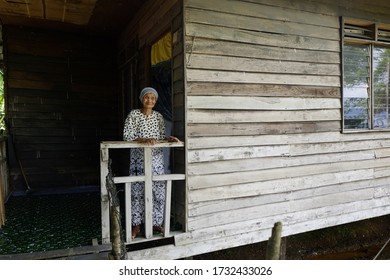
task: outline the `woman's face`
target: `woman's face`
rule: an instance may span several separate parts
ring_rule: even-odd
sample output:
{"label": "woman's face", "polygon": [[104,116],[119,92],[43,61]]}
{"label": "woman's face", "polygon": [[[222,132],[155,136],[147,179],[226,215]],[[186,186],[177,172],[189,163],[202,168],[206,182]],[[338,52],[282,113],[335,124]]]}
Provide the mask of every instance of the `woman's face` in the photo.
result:
{"label": "woman's face", "polygon": [[146,109],[151,109],[155,106],[157,99],[156,101],[156,96],[152,93],[146,93],[142,100],[143,107]]}

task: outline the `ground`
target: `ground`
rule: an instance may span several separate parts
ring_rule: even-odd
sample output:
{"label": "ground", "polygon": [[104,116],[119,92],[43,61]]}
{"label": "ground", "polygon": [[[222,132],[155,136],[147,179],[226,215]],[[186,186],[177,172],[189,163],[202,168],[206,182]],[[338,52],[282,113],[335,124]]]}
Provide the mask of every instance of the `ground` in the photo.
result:
{"label": "ground", "polygon": [[[282,243],[285,247],[285,254],[281,257],[288,260],[305,260],[309,259],[338,260],[343,259],[347,260],[368,259],[390,259],[390,242],[378,256],[378,254],[386,243],[390,238],[390,215],[381,217],[370,219],[348,224],[291,236],[284,238]],[[255,244],[196,256],[193,259],[220,259],[243,260],[265,259],[266,253],[267,242],[263,242]]]}

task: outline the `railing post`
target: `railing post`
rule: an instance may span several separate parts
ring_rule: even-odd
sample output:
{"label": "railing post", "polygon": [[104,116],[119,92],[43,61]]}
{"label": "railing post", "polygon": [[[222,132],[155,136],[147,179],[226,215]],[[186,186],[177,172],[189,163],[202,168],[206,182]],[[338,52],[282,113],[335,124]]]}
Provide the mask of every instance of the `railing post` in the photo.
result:
{"label": "railing post", "polygon": [[171,200],[172,186],[172,182],[171,180],[167,180],[166,183],[166,187],[165,204],[164,213],[165,211],[164,220],[164,237],[168,237],[169,236],[170,228],[170,222],[171,204]]}
{"label": "railing post", "polygon": [[145,184],[144,189],[145,195],[144,193],[145,203],[145,237],[150,239],[153,235],[153,222],[152,218],[153,214],[153,200],[152,187],[153,183],[152,178],[152,148],[148,147],[144,147],[144,166]]}
{"label": "railing post", "polygon": [[109,152],[108,148],[101,147],[100,159],[101,179],[100,177],[101,187],[101,212],[102,234],[102,244],[106,244],[110,243],[110,208],[106,182],[106,177],[109,172],[108,168],[109,156]]}
{"label": "railing post", "polygon": [[125,234],[126,242],[129,243],[131,242],[132,238],[132,222],[131,203],[131,183],[125,183],[125,215],[124,213],[125,221]]}

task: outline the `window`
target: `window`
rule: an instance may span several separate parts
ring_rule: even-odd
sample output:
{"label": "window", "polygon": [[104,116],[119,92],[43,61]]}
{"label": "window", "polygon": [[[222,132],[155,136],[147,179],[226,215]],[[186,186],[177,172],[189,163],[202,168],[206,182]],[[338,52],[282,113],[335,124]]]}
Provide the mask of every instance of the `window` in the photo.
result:
{"label": "window", "polygon": [[390,129],[389,102],[389,97],[390,55],[390,26],[387,26],[365,22],[353,21],[344,20],[343,31],[343,120],[344,118],[343,126],[344,130],[371,130]]}

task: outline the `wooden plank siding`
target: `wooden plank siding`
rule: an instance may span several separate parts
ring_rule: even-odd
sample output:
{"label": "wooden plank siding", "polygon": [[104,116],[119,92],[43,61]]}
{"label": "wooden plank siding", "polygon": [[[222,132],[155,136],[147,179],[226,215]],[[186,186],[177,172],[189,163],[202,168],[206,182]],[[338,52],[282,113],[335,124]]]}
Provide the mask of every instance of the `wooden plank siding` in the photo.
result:
{"label": "wooden plank siding", "polygon": [[[101,140],[116,140],[118,136],[118,117],[117,110],[118,102],[115,89],[115,49],[110,40],[77,34],[57,33],[49,31],[7,26],[7,57],[7,124],[15,144],[16,151],[30,185],[34,190],[68,188],[99,184],[99,144]],[[25,186],[20,168],[14,163],[11,168],[11,184],[14,191],[23,190]],[[11,150],[11,157],[15,156]]]}
{"label": "wooden plank siding", "polygon": [[364,1],[324,1],[218,0],[212,1],[184,0],[185,45],[186,127],[188,210],[187,233],[177,237],[176,243],[185,246],[193,242],[202,243],[196,253],[222,249],[267,240],[274,222],[283,222],[283,235],[289,235],[390,213],[389,183],[390,151],[390,134],[386,132],[356,133],[341,133],[341,74],[340,15],[388,22],[389,6],[381,0],[369,5]]}

